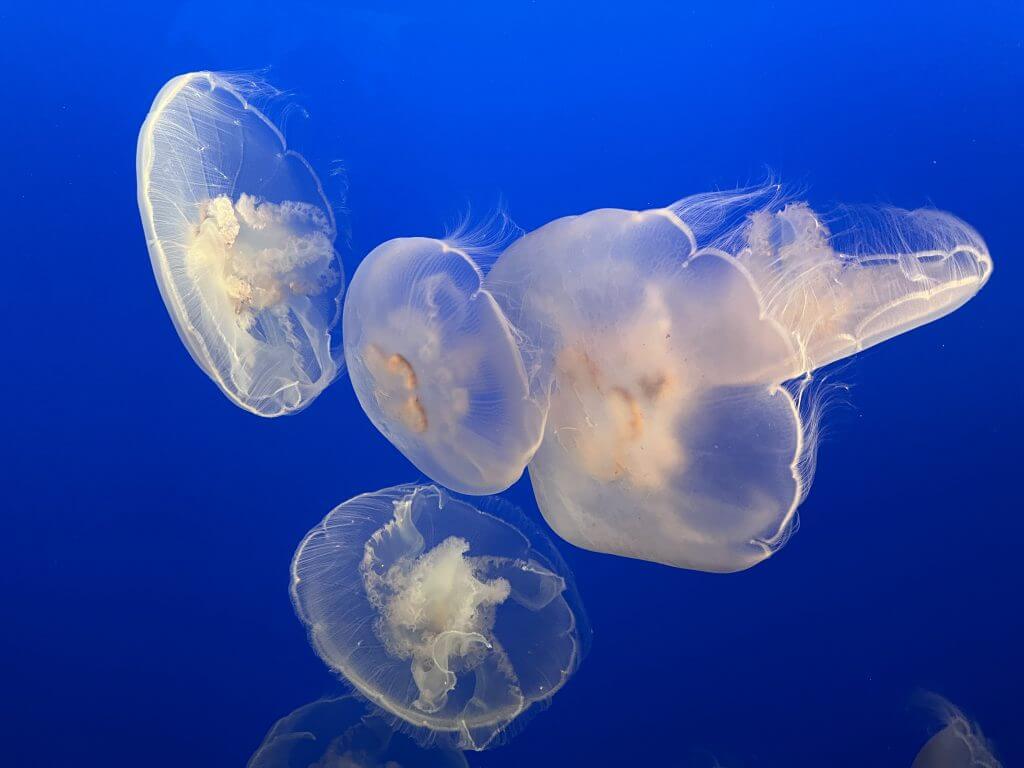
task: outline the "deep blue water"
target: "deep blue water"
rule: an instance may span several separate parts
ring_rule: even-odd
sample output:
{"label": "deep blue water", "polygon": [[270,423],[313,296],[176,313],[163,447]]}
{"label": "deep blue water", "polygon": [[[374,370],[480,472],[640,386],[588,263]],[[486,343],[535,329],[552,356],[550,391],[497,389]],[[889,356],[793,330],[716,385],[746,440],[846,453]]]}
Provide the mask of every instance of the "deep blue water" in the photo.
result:
{"label": "deep blue water", "polygon": [[[979,296],[952,316],[861,354],[839,374],[852,390],[831,417],[799,534],[778,556],[746,573],[717,577],[558,546],[574,572],[594,630],[592,651],[575,677],[508,747],[470,756],[472,766],[688,765],[706,752],[737,768],[909,766],[927,731],[910,698],[921,688],[940,692],[977,719],[1008,766],[1024,765],[1022,505],[1021,193],[1024,163],[1024,7],[1019,2],[697,3],[504,3],[399,5],[254,1],[243,3],[0,4],[0,70],[6,74],[0,127],[4,350],[0,520],[0,766],[241,767],[276,718],[336,687],[293,615],[287,589],[291,553],[306,530],[343,499],[419,476],[366,420],[345,377],[297,417],[263,421],[232,406],[193,364],[171,326],[152,277],[135,199],[135,140],[152,98],[169,77],[194,69],[261,69],[307,109],[288,121],[290,139],[324,175],[339,160],[347,177],[348,274],[373,246],[396,235],[436,235],[468,205],[481,212],[503,198],[516,221],[529,230],[555,217],[605,206],[649,207],[700,191],[757,180],[769,170],[808,189],[809,201],[935,205],[967,219],[986,237],[996,274]],[[540,521],[526,481],[505,495]]]}

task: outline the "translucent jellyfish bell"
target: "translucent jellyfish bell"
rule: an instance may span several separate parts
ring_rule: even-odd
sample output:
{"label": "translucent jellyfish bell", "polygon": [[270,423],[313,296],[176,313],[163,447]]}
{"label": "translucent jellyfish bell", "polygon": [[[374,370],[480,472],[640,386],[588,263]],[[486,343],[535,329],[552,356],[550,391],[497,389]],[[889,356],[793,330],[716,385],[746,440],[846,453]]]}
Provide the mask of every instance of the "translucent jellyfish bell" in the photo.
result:
{"label": "translucent jellyfish bell", "polygon": [[[792,334],[803,355],[802,368],[811,371],[937,319],[957,309],[976,294],[992,275],[992,261],[982,237],[963,221],[947,213],[930,209],[913,210],[891,209],[844,211],[827,221],[799,201],[780,208],[754,211],[745,230],[746,245],[737,251],[737,259],[750,272],[761,293],[765,311]],[[687,203],[683,200],[681,215],[686,216]]]}
{"label": "translucent jellyfish bell", "polygon": [[585,548],[704,570],[738,570],[762,560],[783,537],[803,490],[799,464],[805,433],[792,395],[780,386],[779,368],[791,370],[795,353],[785,332],[761,315],[757,294],[747,275],[725,254],[698,251],[691,232],[670,210],[635,212],[608,209],[554,222],[518,241],[500,258],[490,283],[531,345],[537,373],[534,385],[549,393],[550,405],[544,439],[529,468],[542,514],[560,536]]}
{"label": "translucent jellyfish bell", "polygon": [[[824,226],[805,205],[778,206],[765,190],[690,197],[668,208],[642,212],[605,209],[555,221],[513,243],[490,272],[486,284],[519,332],[533,400],[548,407],[544,438],[528,468],[541,511],[557,533],[580,547],[700,570],[727,572],[751,567],[776,551],[792,531],[796,510],[808,490],[813,469],[817,410],[801,385],[791,381],[814,368],[949,312],[979,290],[992,268],[984,243],[970,228],[947,214],[905,212],[887,217],[888,228],[862,234],[859,243],[889,244],[875,256],[835,252]],[[911,241],[922,244],[923,250],[900,250]]]}
{"label": "translucent jellyfish bell", "polygon": [[293,559],[291,591],[296,612],[309,629],[311,642],[321,658],[378,707],[419,730],[452,737],[460,748],[484,749],[517,717],[556,694],[579,664],[586,635],[568,571],[547,542],[529,538],[506,521],[432,486],[404,485],[357,497],[335,508],[303,541]]}
{"label": "translucent jellyfish bell", "polygon": [[381,718],[366,714],[366,706],[356,696],[348,695],[322,699],[300,707],[276,722],[248,763],[248,768],[406,768],[468,768],[468,763],[460,751],[442,748],[424,749],[404,735],[394,732]]}
{"label": "translucent jellyfish bell", "polygon": [[541,438],[543,413],[532,400],[515,333],[483,283],[478,255],[468,244],[427,238],[402,238],[386,242],[370,253],[357,269],[348,292],[343,321],[346,360],[357,397],[373,423],[404,455],[432,480],[466,494],[487,494],[504,490],[519,478]]}
{"label": "translucent jellyfish bell", "polygon": [[1001,764],[994,755],[991,744],[987,741],[977,724],[973,723],[956,707],[942,697],[932,694],[928,696],[930,707],[940,719],[943,727],[929,739],[917,755],[911,768],[1001,768]]}
{"label": "translucent jellyfish bell", "polygon": [[336,331],[344,282],[342,266],[334,247],[336,228],[334,215],[316,175],[302,156],[288,149],[281,131],[248,100],[259,88],[251,82],[209,71],[176,76],[159,92],[139,134],[137,161],[138,199],[154,273],[175,327],[194,360],[237,405],[261,416],[279,416],[304,408],[338,375],[341,360]]}

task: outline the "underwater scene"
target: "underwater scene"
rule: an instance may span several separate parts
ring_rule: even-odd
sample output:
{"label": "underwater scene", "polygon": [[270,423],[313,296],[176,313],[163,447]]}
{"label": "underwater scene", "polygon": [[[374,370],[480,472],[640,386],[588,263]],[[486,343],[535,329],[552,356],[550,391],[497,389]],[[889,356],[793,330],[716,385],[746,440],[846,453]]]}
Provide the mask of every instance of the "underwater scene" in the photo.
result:
{"label": "underwater scene", "polygon": [[683,768],[1008,768],[1024,764],[1024,510],[1016,484],[1024,425],[1020,182],[1024,174],[1024,6],[1018,2],[813,4],[804,2],[179,2],[93,6],[45,1],[0,7],[0,57],[9,75],[2,198],[10,273],[0,306],[11,335],[4,369],[0,767],[341,768],[644,766]]}

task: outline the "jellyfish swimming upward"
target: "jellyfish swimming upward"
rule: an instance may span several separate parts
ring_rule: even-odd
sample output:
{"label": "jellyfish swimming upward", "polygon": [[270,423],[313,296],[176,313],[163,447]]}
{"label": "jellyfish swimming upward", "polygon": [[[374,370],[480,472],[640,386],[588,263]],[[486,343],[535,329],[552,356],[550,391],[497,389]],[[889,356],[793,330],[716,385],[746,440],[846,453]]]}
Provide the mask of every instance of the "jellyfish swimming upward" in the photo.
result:
{"label": "jellyfish swimming upward", "polygon": [[252,103],[268,90],[255,82],[209,71],[177,76],[160,90],[139,134],[137,159],[138,200],[152,264],[162,296],[179,335],[195,361],[236,405],[262,416],[279,416],[304,408],[337,376],[342,360],[336,331],[345,280],[335,245],[336,225],[332,208],[314,171],[302,156],[289,149],[279,128]]}
{"label": "jellyfish swimming upward", "polygon": [[531,539],[523,533],[524,519],[516,527],[506,521],[515,514],[492,499],[490,512],[450,496],[438,487],[405,485],[357,497],[339,506],[306,536],[293,558],[291,592],[297,614],[309,629],[312,644],[322,659],[376,706],[428,737],[441,735],[459,748],[484,749],[516,718],[553,697],[579,665],[588,635],[570,575],[554,549],[538,534]]}

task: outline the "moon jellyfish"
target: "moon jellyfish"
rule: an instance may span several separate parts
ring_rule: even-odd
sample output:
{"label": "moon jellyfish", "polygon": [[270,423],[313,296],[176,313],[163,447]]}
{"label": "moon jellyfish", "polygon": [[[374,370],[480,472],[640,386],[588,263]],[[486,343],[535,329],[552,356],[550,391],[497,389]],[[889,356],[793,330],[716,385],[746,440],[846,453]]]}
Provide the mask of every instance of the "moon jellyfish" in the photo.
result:
{"label": "moon jellyfish", "polygon": [[293,412],[307,406],[338,374],[341,360],[335,333],[344,283],[342,267],[334,245],[336,230],[334,215],[315,172],[301,155],[289,149],[279,128],[250,102],[257,86],[223,74],[200,72],[175,77],[160,90],[140,131],[137,158],[138,200],[153,269],[164,301],[182,341],[200,368],[240,407],[267,418]]}
{"label": "moon jellyfish", "polygon": [[[754,211],[744,229],[745,245],[736,252],[738,262],[748,270],[761,295],[764,311],[790,333],[801,354],[801,370],[814,370],[937,319],[957,309],[976,294],[992,274],[992,261],[982,237],[964,222],[947,213],[931,209],[914,210],[888,209],[841,213],[828,223],[803,203],[793,203],[776,210]],[[683,213],[695,204],[682,201]]]}
{"label": "moon jellyfish", "polygon": [[956,707],[940,696],[929,695],[931,707],[941,720],[943,727],[928,740],[917,755],[911,768],[1001,768],[1001,764],[994,755],[992,747],[986,739],[977,724],[973,723]]}
{"label": "moon jellyfish", "polygon": [[992,271],[983,240],[963,222],[939,211],[894,211],[863,220],[864,227],[833,236],[824,220],[802,203],[780,204],[768,190],[693,196],[667,208],[639,212],[608,208],[554,221],[512,244],[488,275],[487,285],[518,332],[533,399],[546,410],[544,436],[528,468],[541,511],[558,535],[583,548],[707,571],[727,572],[752,567],[782,546],[793,529],[797,507],[807,493],[813,472],[817,411],[804,377],[809,371],[950,312],[978,291]]}
{"label": "moon jellyfish", "polygon": [[404,485],[357,497],[340,505],[306,536],[293,559],[291,592],[296,612],[308,629],[313,646],[322,659],[376,706],[424,734],[449,738],[461,748],[484,749],[516,718],[553,697],[579,665],[586,633],[568,570],[546,539],[530,539],[506,520],[515,512],[500,506],[484,511],[433,486]]}
{"label": "moon jellyfish", "polygon": [[275,723],[247,764],[249,768],[402,768],[468,768],[468,763],[460,751],[442,748],[424,749],[407,737],[394,732],[381,718],[366,714],[365,705],[352,695],[322,699],[298,708]]}
{"label": "moon jellyfish", "polygon": [[356,271],[346,299],[343,324],[345,353],[350,377],[360,403],[376,427],[423,472],[433,480],[464,494],[487,494],[504,490],[519,478],[541,438],[543,414],[532,401],[515,334],[491,294],[484,288],[478,253],[468,244],[425,238],[405,238],[388,241],[370,253]]}

